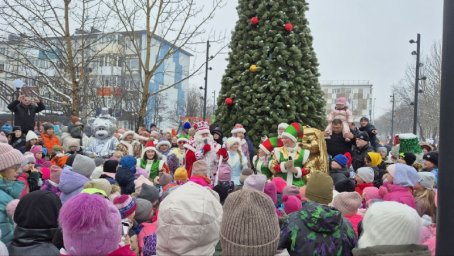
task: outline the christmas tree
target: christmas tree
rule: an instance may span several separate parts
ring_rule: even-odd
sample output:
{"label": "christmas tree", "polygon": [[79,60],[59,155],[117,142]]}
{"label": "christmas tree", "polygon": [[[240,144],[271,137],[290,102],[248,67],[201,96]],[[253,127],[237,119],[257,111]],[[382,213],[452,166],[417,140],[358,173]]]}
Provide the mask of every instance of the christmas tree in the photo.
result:
{"label": "christmas tree", "polygon": [[278,124],[282,122],[299,122],[306,125],[318,128],[323,128],[325,120],[325,103],[318,79],[318,63],[312,45],[312,38],[305,13],[308,9],[307,3],[303,0],[239,0],[238,12],[239,18],[230,44],[229,63],[222,80],[222,86],[218,101],[216,120],[225,133],[229,133],[232,127],[237,123],[243,124],[252,140],[257,143],[262,136],[276,136]]}

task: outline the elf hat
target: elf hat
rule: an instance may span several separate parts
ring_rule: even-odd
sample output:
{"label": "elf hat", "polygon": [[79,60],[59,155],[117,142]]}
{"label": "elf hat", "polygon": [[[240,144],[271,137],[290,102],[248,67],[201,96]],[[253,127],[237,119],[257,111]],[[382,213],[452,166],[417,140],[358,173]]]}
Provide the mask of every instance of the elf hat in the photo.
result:
{"label": "elf hat", "polygon": [[231,134],[235,134],[240,132],[242,133],[246,133],[246,131],[243,126],[242,124],[235,124],[235,125],[231,131]]}
{"label": "elf hat", "polygon": [[185,134],[181,134],[179,135],[178,136],[177,143],[182,142],[180,141],[188,142],[189,140],[189,135]]}
{"label": "elf hat", "polygon": [[283,146],[282,140],[277,138],[278,137],[273,137],[271,138],[267,138],[263,143],[259,145],[259,148],[263,150],[267,155],[271,154],[274,148]]}
{"label": "elf hat", "polygon": [[302,124],[294,122],[286,128],[286,130],[281,135],[289,138],[296,143],[298,140],[299,139],[303,138],[304,134],[304,129]]}

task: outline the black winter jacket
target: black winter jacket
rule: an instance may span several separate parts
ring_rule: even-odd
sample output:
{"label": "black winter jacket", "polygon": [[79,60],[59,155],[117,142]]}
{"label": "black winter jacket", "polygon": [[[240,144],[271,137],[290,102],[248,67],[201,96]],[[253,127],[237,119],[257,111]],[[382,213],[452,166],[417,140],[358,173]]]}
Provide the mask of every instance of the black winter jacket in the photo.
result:
{"label": "black winter jacket", "polygon": [[20,101],[16,100],[14,101],[8,105],[8,109],[13,112],[14,112],[14,124],[17,126],[21,126],[21,131],[25,134],[30,130],[34,131],[35,121],[35,115],[45,109],[45,105],[41,102],[40,102],[36,105],[30,104],[32,105],[26,106],[20,104]]}

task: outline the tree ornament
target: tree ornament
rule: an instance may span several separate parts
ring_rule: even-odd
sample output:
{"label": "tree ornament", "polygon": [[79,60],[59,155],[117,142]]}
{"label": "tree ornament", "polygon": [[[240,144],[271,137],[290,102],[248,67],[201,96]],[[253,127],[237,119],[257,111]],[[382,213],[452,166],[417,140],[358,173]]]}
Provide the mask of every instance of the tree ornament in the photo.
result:
{"label": "tree ornament", "polygon": [[257,70],[257,65],[254,64],[250,66],[249,70],[252,72],[256,72]]}
{"label": "tree ornament", "polygon": [[293,24],[289,22],[287,23],[286,23],[284,27],[286,31],[291,32],[293,29]]}
{"label": "tree ornament", "polygon": [[229,97],[228,96],[225,100],[226,105],[230,107],[231,106],[233,105],[233,99]]}
{"label": "tree ornament", "polygon": [[257,25],[259,22],[259,18],[256,16],[255,16],[251,18],[250,23],[253,25]]}

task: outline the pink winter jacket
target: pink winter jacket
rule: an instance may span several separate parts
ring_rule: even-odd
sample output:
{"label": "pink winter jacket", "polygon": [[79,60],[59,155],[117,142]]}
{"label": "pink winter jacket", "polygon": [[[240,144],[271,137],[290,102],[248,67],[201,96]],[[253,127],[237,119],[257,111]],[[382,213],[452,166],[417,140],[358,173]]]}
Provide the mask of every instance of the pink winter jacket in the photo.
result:
{"label": "pink winter jacket", "polygon": [[343,122],[353,123],[353,119],[352,112],[347,108],[348,109],[339,110],[335,109],[331,110],[330,114],[328,116],[328,123],[330,123],[335,119],[339,119]]}
{"label": "pink winter jacket", "polygon": [[385,183],[380,187],[379,192],[380,195],[384,201],[393,201],[405,204],[413,208],[416,208],[415,201],[414,197],[413,196],[411,188],[392,184],[390,183]]}
{"label": "pink winter jacket", "polygon": [[351,223],[356,235],[358,236],[358,224],[362,221],[363,217],[362,215],[358,214],[353,214],[355,215],[345,216],[343,217],[348,220]]}
{"label": "pink winter jacket", "polygon": [[157,228],[157,220],[156,222],[150,223],[142,223],[141,225],[143,226],[142,229],[138,235],[138,243],[140,254],[141,255],[143,255],[143,252],[142,252],[144,244],[144,238],[147,236],[149,236],[156,232]]}

